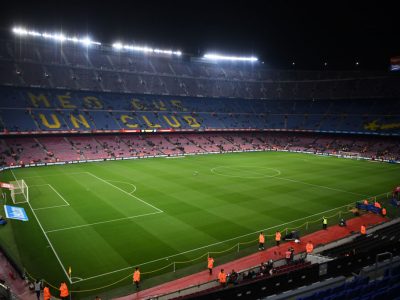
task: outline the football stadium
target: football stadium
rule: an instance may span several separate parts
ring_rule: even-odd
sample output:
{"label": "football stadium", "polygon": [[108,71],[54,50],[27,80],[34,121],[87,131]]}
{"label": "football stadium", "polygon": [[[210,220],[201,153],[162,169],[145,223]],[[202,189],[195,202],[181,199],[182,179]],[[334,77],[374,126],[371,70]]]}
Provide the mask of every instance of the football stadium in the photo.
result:
{"label": "football stadium", "polygon": [[[194,55],[180,49],[152,47],[120,40],[109,43],[64,31],[39,30],[22,24],[11,27],[0,41],[0,175],[1,188],[0,237],[0,299],[257,299],[400,299],[400,192],[400,77],[395,71],[384,70],[270,68],[255,55],[248,56],[210,52]],[[392,70],[398,66],[399,59],[392,58]]]}

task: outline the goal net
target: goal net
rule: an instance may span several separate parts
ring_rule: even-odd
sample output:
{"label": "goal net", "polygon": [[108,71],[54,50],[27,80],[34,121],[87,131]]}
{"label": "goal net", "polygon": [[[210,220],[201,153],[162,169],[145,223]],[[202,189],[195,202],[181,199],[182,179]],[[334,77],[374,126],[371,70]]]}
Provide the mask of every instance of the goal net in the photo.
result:
{"label": "goal net", "polygon": [[338,154],[343,157],[346,158],[359,159],[361,157],[360,153],[356,152],[344,151],[339,151]]}
{"label": "goal net", "polygon": [[24,203],[29,201],[29,190],[24,180],[16,180],[18,181],[13,181],[9,183],[12,184],[13,187],[10,194],[14,204],[20,203]]}

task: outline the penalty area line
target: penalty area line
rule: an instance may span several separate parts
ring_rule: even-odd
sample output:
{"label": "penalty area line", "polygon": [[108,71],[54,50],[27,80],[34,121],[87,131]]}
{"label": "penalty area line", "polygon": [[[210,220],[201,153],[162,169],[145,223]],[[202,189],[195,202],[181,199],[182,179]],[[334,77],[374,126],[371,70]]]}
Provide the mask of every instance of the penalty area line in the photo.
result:
{"label": "penalty area line", "polygon": [[[72,283],[72,282],[65,268],[64,267],[62,262],[60,258],[52,244],[48,236],[43,228],[42,224],[40,223],[39,219],[36,214],[30,203],[30,201],[27,201],[28,204],[37,222],[45,237],[55,256],[66,276],[71,285]],[[12,169],[11,168],[11,173],[15,179],[17,182],[18,180],[14,173]]]}
{"label": "penalty area line", "polygon": [[158,211],[156,212],[148,213],[144,214],[127,217],[120,218],[109,220],[97,222],[86,224],[81,225],[73,226],[62,228],[51,230],[47,230],[46,233],[50,233],[55,232],[69,230],[73,229],[87,227],[102,224],[115,222],[132,219],[146,216],[158,214],[163,212]]}
{"label": "penalty area line", "polygon": [[159,212],[163,212],[162,210],[149,203],[134,195],[122,189],[108,181],[97,176],[90,172],[84,172],[99,180],[111,186],[128,195],[149,206],[153,208]]}

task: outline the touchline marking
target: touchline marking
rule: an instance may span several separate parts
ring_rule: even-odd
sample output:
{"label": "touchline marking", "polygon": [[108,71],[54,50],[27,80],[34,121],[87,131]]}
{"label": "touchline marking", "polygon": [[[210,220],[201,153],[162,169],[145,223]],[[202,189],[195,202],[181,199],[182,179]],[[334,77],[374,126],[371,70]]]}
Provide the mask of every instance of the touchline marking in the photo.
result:
{"label": "touchline marking", "polygon": [[[221,244],[238,239],[244,237],[257,234],[261,231],[265,231],[269,230],[283,226],[309,218],[315,216],[327,213],[350,205],[355,203],[355,201],[350,202],[350,203],[331,209],[314,214],[284,223],[273,226],[268,228],[262,229],[246,234],[242,235],[222,241],[189,250],[172,255],[142,263],[134,264],[141,266],[160,261],[174,257],[203,249]],[[130,266],[124,268],[108,272],[93,276],[84,278],[78,282],[89,280],[108,275],[126,270],[135,268],[134,266]],[[388,194],[386,192],[381,194],[375,195],[375,197]]]}
{"label": "touchline marking", "polygon": [[[70,283],[71,285],[72,283],[72,282],[58,255],[49,238],[43,228],[42,225],[39,220],[29,201],[27,201],[28,204],[37,222],[43,233],[53,252],[60,265],[66,276],[66,277]],[[18,181],[12,169],[11,168],[11,172],[16,181]]]}
{"label": "touchline marking", "polygon": [[157,211],[157,212],[148,213],[144,214],[127,217],[120,218],[104,221],[97,222],[80,225],[62,228],[51,230],[46,231],[46,233],[49,233],[61,231],[73,229],[85,227],[87,227],[100,224],[115,222],[119,221],[132,219],[147,216],[162,213],[161,211]]}
{"label": "touchline marking", "polygon": [[84,172],[86,173],[110,185],[124,193],[132,197],[149,206],[153,208],[159,212],[163,212],[162,210],[143,200],[138,197],[127,192],[111,183],[95,175],[90,172]]}

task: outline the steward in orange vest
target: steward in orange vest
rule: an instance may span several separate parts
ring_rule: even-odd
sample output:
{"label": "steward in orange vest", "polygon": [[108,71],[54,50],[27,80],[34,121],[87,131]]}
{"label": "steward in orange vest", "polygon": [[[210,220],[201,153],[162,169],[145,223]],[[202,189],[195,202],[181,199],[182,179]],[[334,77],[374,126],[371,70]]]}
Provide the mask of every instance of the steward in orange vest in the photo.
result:
{"label": "steward in orange vest", "polygon": [[312,253],[314,247],[312,242],[310,240],[308,243],[307,241],[306,248],[306,255],[308,255],[308,254]]}
{"label": "steward in orange vest", "polygon": [[221,269],[221,270],[218,276],[219,283],[223,286],[225,286],[226,282],[226,280],[227,276],[225,272],[224,274],[224,269]]}
{"label": "steward in orange vest", "polygon": [[264,250],[265,248],[264,249],[265,238],[263,232],[261,232],[259,236],[259,250]]}
{"label": "steward in orange vest", "polygon": [[361,225],[361,230],[360,228],[361,235],[366,235],[366,226],[365,225]]}
{"label": "steward in orange vest", "polygon": [[43,296],[44,298],[42,299],[46,300],[50,300],[51,298],[51,294],[48,286],[45,286],[43,290]]}
{"label": "steward in orange vest", "polygon": [[212,271],[214,262],[214,259],[212,257],[208,257],[208,266],[209,274],[212,275]]}
{"label": "steward in orange vest", "polygon": [[136,267],[133,275],[133,282],[136,286],[136,290],[140,289],[139,288],[140,278],[140,272],[139,267]]}
{"label": "steward in orange vest", "polygon": [[68,288],[65,282],[62,282],[59,289],[60,291],[60,298],[63,299],[68,299],[69,293]]}
{"label": "steward in orange vest", "polygon": [[280,244],[281,239],[281,235],[280,231],[276,231],[275,237],[276,245],[277,246],[281,245]]}
{"label": "steward in orange vest", "polygon": [[385,208],[382,208],[381,213],[383,217],[386,217],[387,212]]}

